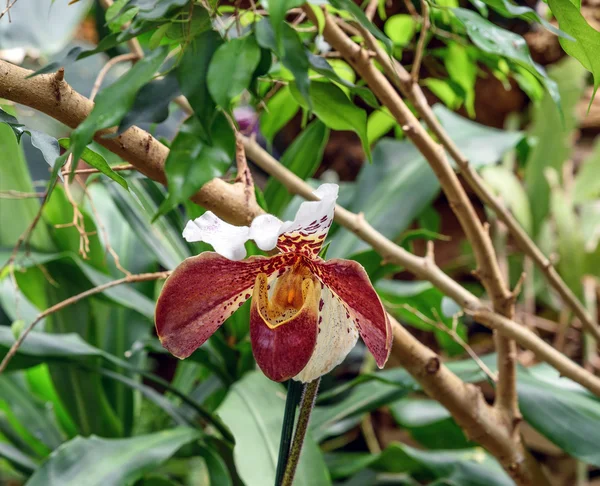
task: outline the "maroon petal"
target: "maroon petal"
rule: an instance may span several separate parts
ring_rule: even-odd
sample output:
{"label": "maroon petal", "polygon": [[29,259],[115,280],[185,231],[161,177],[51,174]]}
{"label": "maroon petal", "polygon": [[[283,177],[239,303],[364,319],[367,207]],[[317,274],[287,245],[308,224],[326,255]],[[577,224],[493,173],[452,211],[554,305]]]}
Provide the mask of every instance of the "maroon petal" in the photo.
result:
{"label": "maroon petal", "polygon": [[336,259],[325,261],[318,259],[308,263],[323,284],[338,296],[346,307],[350,316],[353,317],[362,339],[375,358],[379,368],[383,367],[388,358],[390,352],[392,339],[391,327],[386,312],[363,267],[355,261]]}
{"label": "maroon petal", "polygon": [[167,280],[158,299],[155,314],[156,330],[162,345],[179,359],[187,357],[206,341],[218,328],[231,315],[250,297],[258,273],[270,275],[277,270],[286,268],[291,260],[289,256],[277,255],[269,258],[257,256],[241,261],[229,260],[213,252],[206,252],[194,257],[188,258],[181,263]]}
{"label": "maroon petal", "polygon": [[[257,278],[252,301],[250,320],[250,334],[254,356],[258,365],[266,376],[272,380],[280,382],[290,379],[299,373],[306,365],[310,359],[316,345],[318,330],[318,307],[321,285],[316,279],[308,278],[301,280],[301,288],[296,288],[296,292],[301,292],[302,302],[300,309],[292,308],[285,309],[269,299],[269,287],[266,275],[260,274]],[[288,300],[291,305],[295,294],[290,291]]]}

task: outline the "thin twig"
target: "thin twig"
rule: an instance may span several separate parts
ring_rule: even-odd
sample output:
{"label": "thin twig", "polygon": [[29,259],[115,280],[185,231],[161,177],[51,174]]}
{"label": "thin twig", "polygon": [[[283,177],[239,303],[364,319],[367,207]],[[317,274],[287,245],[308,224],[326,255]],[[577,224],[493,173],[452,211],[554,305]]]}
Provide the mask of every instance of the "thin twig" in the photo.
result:
{"label": "thin twig", "polygon": [[45,196],[47,192],[37,192],[33,193],[17,191],[13,190],[7,190],[5,191],[0,191],[0,199],[25,199],[40,198]]}
{"label": "thin twig", "polygon": [[15,355],[27,336],[40,321],[49,315],[65,308],[81,300],[116,286],[127,283],[143,282],[162,279],[166,279],[170,275],[170,271],[132,275],[129,275],[121,279],[115,280],[93,288],[76,295],[68,298],[54,305],[40,313],[24,331],[20,335],[10,348],[0,364],[0,374],[4,372],[10,361]]}
{"label": "thin twig", "polygon": [[370,0],[365,10],[365,14],[369,21],[373,21],[373,19],[377,10],[380,0]]}
{"label": "thin twig", "polygon": [[9,4],[10,0],[7,0],[6,3],[6,7],[0,14],[0,19],[6,14],[8,13],[8,16],[9,22],[12,22],[10,11],[10,10],[18,0],[13,0],[11,4],[10,2]]}
{"label": "thin twig", "polygon": [[421,0],[421,11],[423,20],[420,35],[417,46],[413,65],[411,75],[413,83],[418,83],[421,64],[424,53],[426,40],[430,26],[429,8],[426,0]]}
{"label": "thin twig", "polygon": [[311,414],[314,407],[317,394],[320,382],[320,377],[306,385],[304,391],[299,410],[298,420],[289,456],[281,486],[292,486],[295,474],[299,461]]}
{"label": "thin twig", "polygon": [[[69,173],[65,171],[62,172],[63,177],[64,176],[72,174],[78,175],[79,174],[91,174],[100,173],[103,171],[93,168],[87,168],[83,169],[77,169]],[[111,166],[111,171],[128,171],[137,170],[137,168],[130,164],[122,164],[124,165]]]}
{"label": "thin twig", "polygon": [[112,67],[121,62],[132,61],[138,58],[137,54],[131,53],[126,53],[124,54],[118,55],[108,60],[106,64],[102,68],[99,73],[94,83],[89,99],[93,101],[99,90],[105,77]]}

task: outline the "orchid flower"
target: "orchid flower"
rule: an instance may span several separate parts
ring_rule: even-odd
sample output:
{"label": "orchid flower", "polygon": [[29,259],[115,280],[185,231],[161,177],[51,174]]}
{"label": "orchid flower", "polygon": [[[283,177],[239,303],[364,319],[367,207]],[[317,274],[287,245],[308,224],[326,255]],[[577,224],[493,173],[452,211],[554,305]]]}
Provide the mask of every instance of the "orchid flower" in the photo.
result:
{"label": "orchid flower", "polygon": [[[266,214],[256,217],[248,228],[232,226],[209,212],[187,223],[183,235],[187,241],[202,241],[212,245],[216,252],[205,252],[182,262],[167,280],[158,299],[155,316],[157,332],[163,346],[178,358],[186,358],[207,340],[247,299],[252,298],[250,316],[250,337],[254,356],[259,367],[268,378],[280,382],[291,378],[303,382],[310,382],[327,373],[341,363],[356,343],[359,333],[379,367],[383,367],[389,355],[392,337],[390,322],[379,298],[362,266],[354,261],[339,259],[323,260],[318,255],[332,223],[339,186],[333,184],[323,184],[313,193],[321,200],[302,203],[293,221],[282,222],[274,216]],[[246,258],[245,242],[251,238],[263,252],[279,248],[280,252],[270,257],[254,256]]]}

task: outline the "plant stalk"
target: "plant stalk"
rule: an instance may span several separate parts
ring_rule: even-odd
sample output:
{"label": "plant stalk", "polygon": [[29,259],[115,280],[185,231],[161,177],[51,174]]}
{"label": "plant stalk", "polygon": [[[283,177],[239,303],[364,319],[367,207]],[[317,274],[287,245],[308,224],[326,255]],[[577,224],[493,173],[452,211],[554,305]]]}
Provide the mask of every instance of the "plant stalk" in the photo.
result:
{"label": "plant stalk", "polygon": [[301,398],[304,388],[304,384],[294,380],[290,380],[288,386],[283,423],[282,426],[275,482],[275,486],[277,486],[281,484],[290,452],[296,412],[296,409]]}
{"label": "plant stalk", "polygon": [[290,452],[286,466],[281,486],[292,486],[293,481],[299,461],[302,448],[308,427],[311,414],[314,407],[320,382],[320,377],[305,386],[300,406],[298,420]]}

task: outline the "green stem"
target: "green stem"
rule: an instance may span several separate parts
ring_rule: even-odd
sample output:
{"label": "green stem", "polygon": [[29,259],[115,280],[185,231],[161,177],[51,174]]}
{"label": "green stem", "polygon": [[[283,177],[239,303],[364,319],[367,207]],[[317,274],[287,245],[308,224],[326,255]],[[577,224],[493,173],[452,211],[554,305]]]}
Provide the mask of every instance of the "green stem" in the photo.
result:
{"label": "green stem", "polygon": [[284,416],[282,427],[277,466],[275,484],[277,486],[281,484],[290,451],[297,405],[300,401],[304,387],[303,383],[291,379],[288,384]]}
{"label": "green stem", "polygon": [[293,481],[300,457],[303,444],[306,434],[312,410],[313,410],[320,382],[320,377],[306,385],[304,391],[300,406],[298,420],[288,460],[286,466],[281,486],[292,486]]}

